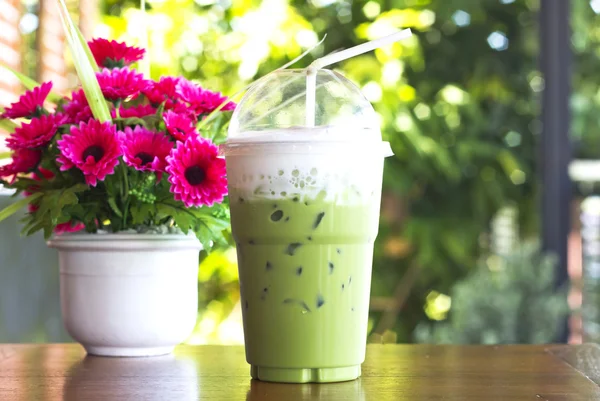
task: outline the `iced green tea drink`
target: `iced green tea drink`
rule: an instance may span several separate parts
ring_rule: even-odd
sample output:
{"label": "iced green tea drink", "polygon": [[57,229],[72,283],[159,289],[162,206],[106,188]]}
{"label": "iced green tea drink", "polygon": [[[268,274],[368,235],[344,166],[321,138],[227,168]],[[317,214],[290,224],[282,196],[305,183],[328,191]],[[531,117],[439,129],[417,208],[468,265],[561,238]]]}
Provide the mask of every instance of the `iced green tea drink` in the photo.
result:
{"label": "iced green tea drink", "polygon": [[[316,127],[300,127],[294,116],[301,113],[303,105],[289,111],[282,119],[272,116],[266,121],[254,118],[278,107],[259,91],[245,96],[233,117],[229,139],[223,151],[227,162],[232,229],[237,248],[246,353],[253,379],[282,382],[326,382],[352,380],[360,376],[360,364],[364,362],[374,241],[378,231],[384,153],[379,130],[373,127],[373,108],[359,93],[352,100],[353,108],[343,109],[348,103],[348,90],[355,94],[357,89],[342,76],[324,69],[317,78],[317,94],[331,110],[316,114],[322,120]],[[293,70],[272,86],[282,86],[287,82],[288,94],[282,93],[274,102],[283,103],[294,94]],[[327,113],[348,118],[344,123],[326,117]]]}

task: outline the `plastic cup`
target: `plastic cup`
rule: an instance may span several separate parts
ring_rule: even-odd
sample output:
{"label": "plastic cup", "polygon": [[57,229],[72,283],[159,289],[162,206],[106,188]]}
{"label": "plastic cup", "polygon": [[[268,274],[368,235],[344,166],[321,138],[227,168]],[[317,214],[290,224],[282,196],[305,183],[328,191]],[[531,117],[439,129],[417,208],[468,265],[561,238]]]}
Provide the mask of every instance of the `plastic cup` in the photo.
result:
{"label": "plastic cup", "polygon": [[391,154],[388,143],[382,142],[375,113],[371,105],[350,81],[330,70],[320,70],[316,75],[315,127],[305,127],[306,74],[304,70],[286,70],[267,75],[249,90],[234,112],[227,142],[222,148],[227,164],[231,212],[232,231],[237,247],[246,354],[253,378],[267,381],[296,383],[345,381],[359,378],[365,354],[374,240],[378,231],[381,190],[384,157]]}

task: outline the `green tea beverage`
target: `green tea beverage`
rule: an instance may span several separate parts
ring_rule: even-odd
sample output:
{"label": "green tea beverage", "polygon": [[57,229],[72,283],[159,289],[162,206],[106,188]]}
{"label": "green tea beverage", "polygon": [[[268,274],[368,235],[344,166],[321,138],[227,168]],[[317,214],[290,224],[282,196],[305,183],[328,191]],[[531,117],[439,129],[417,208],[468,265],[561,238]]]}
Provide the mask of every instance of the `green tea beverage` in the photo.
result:
{"label": "green tea beverage", "polygon": [[[317,100],[322,99],[324,109],[317,113],[318,124],[314,127],[301,127],[304,103],[289,111],[295,100],[302,102],[303,97],[293,99],[294,83],[304,86],[300,72],[292,70],[266,77],[266,87],[285,87],[273,100],[260,87],[250,91],[242,101],[233,117],[228,141],[223,150],[227,163],[232,229],[237,246],[246,353],[253,379],[282,382],[326,382],[350,380],[360,377],[360,364],[364,362],[374,241],[378,230],[384,150],[378,128],[373,128],[374,109],[344,77],[328,70],[321,70],[317,76]],[[277,111],[278,103],[286,106]]]}

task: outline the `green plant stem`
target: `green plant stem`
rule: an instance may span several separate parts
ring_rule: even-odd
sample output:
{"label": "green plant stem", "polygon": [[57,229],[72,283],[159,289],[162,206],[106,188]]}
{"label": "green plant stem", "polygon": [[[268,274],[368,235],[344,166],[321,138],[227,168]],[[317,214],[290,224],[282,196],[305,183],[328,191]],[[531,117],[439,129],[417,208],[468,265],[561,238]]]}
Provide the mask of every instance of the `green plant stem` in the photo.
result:
{"label": "green plant stem", "polygon": [[123,162],[121,161],[119,165],[123,179],[123,184],[121,187],[121,195],[123,200],[124,200],[128,197],[129,189],[129,185],[127,172],[127,168]]}
{"label": "green plant stem", "polygon": [[120,131],[124,130],[125,127],[123,122],[121,119],[120,111],[120,107],[122,103],[122,99],[119,99],[114,102],[115,112],[115,122],[117,126],[117,129]]}
{"label": "green plant stem", "polygon": [[130,201],[128,198],[125,202],[125,207],[124,205],[122,216],[123,214],[122,223],[122,228],[126,226],[127,220],[127,212],[129,208]]}
{"label": "green plant stem", "polygon": [[127,213],[129,206],[129,184],[127,168],[125,164],[122,161],[119,166],[120,166],[122,172],[123,180],[123,185],[121,186],[122,204],[123,205],[122,210],[122,216],[123,227],[126,225]]}
{"label": "green plant stem", "polygon": [[1,221],[9,217],[15,213],[20,209],[25,206],[31,203],[35,200],[44,195],[41,193],[36,193],[13,203],[8,206],[0,211],[0,221]]}

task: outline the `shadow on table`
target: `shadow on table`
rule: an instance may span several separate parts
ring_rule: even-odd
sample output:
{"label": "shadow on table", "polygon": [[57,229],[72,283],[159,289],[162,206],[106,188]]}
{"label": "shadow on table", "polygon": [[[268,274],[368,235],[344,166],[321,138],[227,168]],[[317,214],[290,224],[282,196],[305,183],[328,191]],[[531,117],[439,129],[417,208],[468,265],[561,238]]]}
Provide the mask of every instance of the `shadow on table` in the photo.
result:
{"label": "shadow on table", "polygon": [[101,400],[108,401],[130,399],[153,401],[175,400],[182,401],[192,400],[197,401],[199,397],[197,370],[194,361],[189,359],[179,359],[174,355],[167,355],[158,357],[146,358],[115,358],[87,356],[71,368],[63,390],[63,401]]}
{"label": "shadow on table", "polygon": [[251,387],[247,394],[246,401],[262,401],[271,400],[300,401],[309,400],[313,401],[317,400],[330,401],[365,401],[365,395],[360,378],[349,382],[314,384],[316,383],[304,384],[292,384],[263,382],[256,380],[251,380]]}

